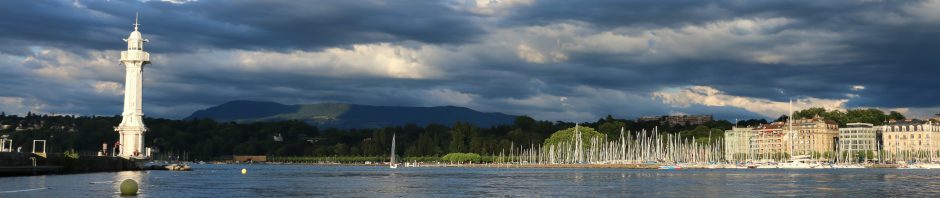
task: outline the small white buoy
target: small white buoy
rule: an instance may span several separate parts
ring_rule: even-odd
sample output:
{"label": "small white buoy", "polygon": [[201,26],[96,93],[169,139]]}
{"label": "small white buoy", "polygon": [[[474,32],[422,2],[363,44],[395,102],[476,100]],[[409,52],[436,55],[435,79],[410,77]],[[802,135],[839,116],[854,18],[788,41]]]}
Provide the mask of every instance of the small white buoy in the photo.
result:
{"label": "small white buoy", "polygon": [[241,174],[247,174],[247,169],[242,168],[244,169],[241,170]]}
{"label": "small white buoy", "polygon": [[134,180],[130,179],[126,179],[121,183],[120,188],[121,195],[137,195],[138,191],[138,183]]}

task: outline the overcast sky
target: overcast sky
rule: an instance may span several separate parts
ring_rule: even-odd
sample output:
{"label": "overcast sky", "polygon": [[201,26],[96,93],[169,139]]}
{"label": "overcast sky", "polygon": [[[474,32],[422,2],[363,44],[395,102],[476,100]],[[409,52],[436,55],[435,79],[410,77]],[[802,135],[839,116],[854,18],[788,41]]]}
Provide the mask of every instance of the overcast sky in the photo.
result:
{"label": "overcast sky", "polygon": [[721,119],[775,118],[788,110],[787,100],[794,99],[796,108],[823,107],[830,109],[876,108],[899,111],[913,117],[924,117],[940,112],[940,1],[738,1],[514,0],[373,0],[355,1],[237,0],[159,1],[0,0],[0,111],[16,114],[31,112],[85,115],[118,115],[122,111],[124,68],[117,62],[133,23],[135,11],[140,13],[140,32],[151,41],[144,46],[152,55],[152,64],[144,68],[144,112],[151,117],[182,118],[197,110],[233,100],[263,100],[288,104],[330,102],[406,106],[463,106],[481,111],[525,115],[546,120],[591,121],[609,114],[621,118],[673,114],[712,114]]}

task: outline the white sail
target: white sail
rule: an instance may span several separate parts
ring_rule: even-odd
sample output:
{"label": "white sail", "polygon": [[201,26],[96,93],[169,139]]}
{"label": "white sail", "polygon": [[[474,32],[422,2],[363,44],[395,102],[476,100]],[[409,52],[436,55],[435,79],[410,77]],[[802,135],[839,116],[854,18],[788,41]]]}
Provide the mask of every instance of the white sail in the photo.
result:
{"label": "white sail", "polygon": [[391,146],[390,163],[389,161],[390,168],[394,169],[398,167],[398,164],[396,163],[395,154],[395,144],[396,134],[393,134],[393,137]]}

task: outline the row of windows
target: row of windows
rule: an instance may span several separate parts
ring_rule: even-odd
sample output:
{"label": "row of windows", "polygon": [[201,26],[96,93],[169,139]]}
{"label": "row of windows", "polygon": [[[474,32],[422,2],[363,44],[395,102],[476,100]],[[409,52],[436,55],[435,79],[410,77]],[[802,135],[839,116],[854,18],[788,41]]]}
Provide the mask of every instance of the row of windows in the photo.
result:
{"label": "row of windows", "polygon": [[841,141],[842,144],[869,144],[873,142],[875,141],[873,141],[867,140],[869,141],[863,140],[854,140],[850,141]]}
{"label": "row of windows", "polygon": [[[892,145],[897,146],[901,145],[899,146],[905,146],[912,145],[912,146],[915,144],[911,143],[913,144],[907,144],[907,142],[895,143],[892,144],[892,142],[887,142],[886,145],[890,146]],[[919,142],[915,145],[922,146],[924,146],[923,141],[917,141]]]}
{"label": "row of windows", "polygon": [[843,130],[839,132],[842,134],[874,134],[877,132],[874,130],[863,131],[849,130]]}
{"label": "row of windows", "polygon": [[871,146],[861,145],[853,145],[849,146],[843,146],[842,148],[845,150],[870,150],[874,147]]}
{"label": "row of windows", "polygon": [[839,132],[836,130],[826,130],[812,129],[810,130],[797,130],[797,132],[802,133],[815,133],[832,132]]}
{"label": "row of windows", "polygon": [[[892,132],[907,131],[925,131],[925,126],[921,125],[912,125],[914,126],[909,125],[907,126],[894,126],[888,127],[888,131]],[[937,128],[938,127],[929,127],[930,129],[930,131],[934,132],[938,131]]]}
{"label": "row of windows", "polygon": [[[888,135],[886,136],[888,140],[895,139],[911,139],[915,138],[915,135],[914,134],[900,135],[900,136],[896,134],[894,135]],[[918,139],[922,139],[925,137],[929,140],[930,136],[929,134],[925,136],[923,134],[917,134],[916,136]]]}
{"label": "row of windows", "polygon": [[850,138],[854,137],[865,138],[877,137],[877,135],[873,134],[843,134],[838,137],[845,138]]}

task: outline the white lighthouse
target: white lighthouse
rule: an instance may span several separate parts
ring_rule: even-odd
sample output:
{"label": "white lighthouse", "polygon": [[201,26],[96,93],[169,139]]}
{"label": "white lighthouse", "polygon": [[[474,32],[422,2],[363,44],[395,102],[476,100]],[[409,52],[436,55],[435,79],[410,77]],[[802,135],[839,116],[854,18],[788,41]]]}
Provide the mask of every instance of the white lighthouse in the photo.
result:
{"label": "white lighthouse", "polygon": [[118,155],[125,158],[147,158],[144,145],[144,135],[147,129],[143,122],[142,99],[142,77],[143,67],[150,62],[149,57],[149,53],[143,50],[143,43],[149,41],[142,38],[141,34],[138,30],[137,18],[135,15],[134,31],[130,33],[129,37],[124,40],[127,42],[127,50],[121,52],[121,57],[120,62],[126,67],[126,77],[124,97],[124,106],[122,116],[122,122],[114,129],[119,133],[120,137],[119,142]]}

